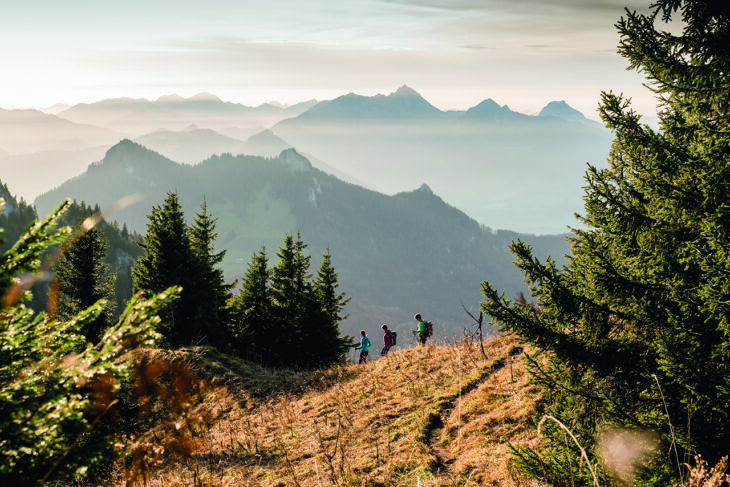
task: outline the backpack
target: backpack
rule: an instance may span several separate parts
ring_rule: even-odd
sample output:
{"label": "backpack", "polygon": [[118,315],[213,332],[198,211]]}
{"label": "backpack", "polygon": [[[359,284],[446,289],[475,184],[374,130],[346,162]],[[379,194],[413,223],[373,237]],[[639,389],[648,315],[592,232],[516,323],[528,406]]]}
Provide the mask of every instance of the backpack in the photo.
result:
{"label": "backpack", "polygon": [[391,331],[391,337],[390,346],[393,347],[396,345],[397,339],[397,332],[393,331]]}
{"label": "backpack", "polygon": [[429,321],[427,321],[426,324],[426,331],[425,336],[428,337],[432,337],[433,335],[433,323]]}

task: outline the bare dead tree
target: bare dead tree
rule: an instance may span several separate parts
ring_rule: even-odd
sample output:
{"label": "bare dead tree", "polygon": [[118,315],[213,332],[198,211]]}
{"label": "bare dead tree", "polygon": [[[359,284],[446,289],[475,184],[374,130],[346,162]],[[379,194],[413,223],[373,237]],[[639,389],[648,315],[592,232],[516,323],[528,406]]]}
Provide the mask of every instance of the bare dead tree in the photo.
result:
{"label": "bare dead tree", "polygon": [[477,337],[479,342],[482,355],[485,360],[487,360],[486,352],[485,351],[483,341],[484,336],[483,325],[483,313],[480,309],[478,318],[465,307],[463,301],[460,301],[463,309],[466,313],[475,323],[475,329],[473,333],[469,332],[472,338]]}

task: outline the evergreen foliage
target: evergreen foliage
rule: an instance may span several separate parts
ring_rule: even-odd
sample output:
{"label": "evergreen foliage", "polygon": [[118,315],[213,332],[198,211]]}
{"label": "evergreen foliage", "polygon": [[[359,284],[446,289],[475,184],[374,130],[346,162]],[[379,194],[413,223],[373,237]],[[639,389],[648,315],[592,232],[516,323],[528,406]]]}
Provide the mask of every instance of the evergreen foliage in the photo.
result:
{"label": "evergreen foliage", "polygon": [[[109,305],[114,311],[113,319],[117,319],[126,306],[126,302],[132,297],[132,288],[131,267],[134,260],[143,253],[137,242],[142,238],[135,232],[129,232],[125,223],[121,231],[116,222],[108,223],[104,220],[100,220],[95,227],[101,230],[108,245],[103,261],[116,276],[114,288],[114,302]],[[7,251],[38,217],[34,207],[28,204],[22,199],[18,200],[11,194],[6,185],[0,185],[0,195],[6,199],[6,206],[0,214],[0,225],[6,242],[0,244],[0,251]],[[83,201],[79,203],[74,201],[57,219],[56,224],[62,226],[67,225],[73,227],[80,225],[87,217],[100,213],[99,205],[89,206]],[[28,305],[36,311],[45,310],[48,302],[48,286],[46,281],[36,283],[32,300]],[[58,251],[57,245],[50,245],[41,259],[45,260]]]}
{"label": "evergreen foliage", "polygon": [[[109,306],[114,312],[113,319],[118,319],[119,315],[126,307],[126,303],[133,295],[131,269],[135,259],[141,255],[142,251],[138,243],[141,239],[140,235],[134,232],[125,231],[126,224],[121,230],[116,222],[108,222],[102,219],[96,223],[95,228],[99,229],[107,243],[107,248],[103,260],[108,267],[110,272],[116,276],[114,284],[114,302]],[[99,205],[88,205],[84,202],[78,202],[74,201],[58,220],[58,224],[74,227],[81,225],[86,219],[94,215],[102,215]],[[41,285],[34,294],[34,299],[31,305],[34,309],[39,310],[45,309],[45,304],[48,300],[48,295],[45,286]],[[46,255],[52,255],[58,250],[54,245],[48,249]]]}
{"label": "evergreen foliage", "polygon": [[84,347],[81,332],[103,314],[104,300],[99,301],[67,320],[51,318],[44,313],[35,314],[22,303],[29,297],[28,289],[37,280],[41,257],[50,245],[60,243],[71,234],[69,227],[52,230],[61,212],[69,206],[68,200],[43,221],[33,224],[11,249],[0,256],[0,399],[0,482],[4,485],[33,485],[87,475],[93,468],[109,461],[115,441],[94,428],[115,403],[114,395],[120,380],[128,371],[130,352],[141,346],[151,346],[158,336],[153,329],[158,320],[155,315],[159,308],[174,297],[174,289],[148,300],[134,297],[118,323],[104,333],[96,345]]}
{"label": "evergreen foliage", "polygon": [[224,275],[220,265],[227,251],[215,252],[215,241],[217,237],[216,226],[217,219],[213,218],[207,211],[207,203],[204,199],[199,213],[197,213],[193,225],[189,228],[191,249],[194,261],[196,278],[195,283],[195,295],[198,302],[197,319],[198,326],[207,331],[205,337],[206,341],[222,349],[228,348],[230,312],[228,305],[231,298],[231,289],[234,285],[225,283]]}
{"label": "evergreen foliage", "polygon": [[350,338],[340,336],[339,321],[345,318],[340,314],[348,301],[344,293],[338,293],[337,274],[332,266],[329,252],[324,256],[324,260],[317,277],[313,281],[310,271],[311,257],[304,252],[307,246],[299,236],[287,235],[277,253],[278,263],[269,270],[265,248],[255,254],[250,262],[239,292],[233,300],[234,318],[234,332],[237,339],[238,353],[242,356],[274,366],[292,366],[309,368],[329,365],[343,359]]}
{"label": "evergreen foliage", "polygon": [[[659,447],[653,451],[653,467],[633,480],[639,485],[667,485],[686,474],[684,463],[696,452],[711,464],[730,452],[730,299],[730,191],[730,11],[723,0],[657,0],[650,16],[629,12],[616,24],[621,36],[620,51],[633,67],[646,75],[659,100],[661,128],[658,132],[641,123],[625,98],[609,93],[602,94],[601,117],[615,133],[609,168],[602,170],[589,166],[585,196],[585,229],[575,229],[569,266],[559,269],[550,259],[543,264],[533,256],[530,247],[519,241],[511,247],[541,309],[540,314],[503,298],[488,282],[483,284],[483,310],[505,329],[547,351],[549,366],[533,368],[537,380],[547,390],[547,412],[569,426],[595,461],[599,434],[611,429],[648,430],[662,438]],[[525,466],[554,485],[564,485],[578,473],[571,468],[578,452],[569,450],[562,432],[545,425],[552,444],[545,457],[524,449],[517,454]],[[581,485],[593,485],[591,478],[583,477]],[[672,26],[679,34],[660,30]]]}
{"label": "evergreen foliage", "polygon": [[188,227],[185,222],[183,211],[176,193],[169,193],[161,206],[154,206],[148,216],[149,220],[147,231],[141,244],[146,254],[138,259],[132,270],[134,289],[157,293],[171,286],[182,286],[181,299],[164,309],[161,316],[163,325],[160,331],[171,346],[187,345],[196,342],[205,332],[198,322],[199,301],[195,293],[198,276],[198,269],[193,251]]}
{"label": "evergreen foliage", "polygon": [[55,297],[57,305],[56,318],[67,321],[100,300],[104,300],[105,304],[102,311],[94,321],[86,324],[80,331],[86,340],[95,343],[101,338],[103,332],[112,324],[113,314],[113,303],[115,276],[109,272],[109,266],[103,261],[108,245],[103,233],[96,226],[85,232],[80,228],[76,231],[77,237],[67,240],[61,247],[61,253],[53,269],[55,275],[57,296]]}
{"label": "evergreen foliage", "polygon": [[197,343],[211,344],[225,350],[231,348],[231,312],[229,306],[232,285],[225,283],[223,273],[219,266],[226,251],[215,253],[216,221],[208,212],[205,199],[191,226],[186,225],[183,211],[176,193],[169,193],[162,205],[154,207],[149,216],[147,232],[141,245],[145,251],[145,255],[139,258],[133,269],[134,289],[156,292],[172,285],[182,286],[181,300],[163,313],[163,334],[171,346],[175,347]]}
{"label": "evergreen foliage", "polygon": [[264,358],[274,357],[276,353],[276,344],[269,340],[269,335],[282,336],[285,330],[271,331],[276,324],[272,318],[272,302],[269,285],[270,272],[265,247],[259,251],[254,254],[243,277],[241,287],[238,293],[232,300],[232,332],[235,342],[235,354],[252,361],[263,362]]}
{"label": "evergreen foliage", "polygon": [[323,351],[323,361],[330,363],[339,360],[349,347],[349,344],[353,341],[351,337],[340,337],[341,331],[338,324],[349,316],[341,314],[350,299],[345,293],[339,291],[338,275],[332,263],[331,251],[328,247],[314,281],[314,290],[316,301],[319,305],[319,312],[321,313],[320,324],[317,328],[316,342],[320,343]]}
{"label": "evergreen foliage", "polygon": [[276,254],[279,260],[272,270],[271,277],[272,315],[280,334],[276,341],[277,347],[276,357],[278,362],[283,363],[289,362],[293,364],[302,363],[313,351],[304,347],[308,337],[306,327],[308,323],[309,313],[312,309],[312,287],[309,281],[311,274],[309,273],[310,257],[303,254],[304,244],[299,237],[295,241],[292,235],[286,235],[282,246]]}
{"label": "evergreen foliage", "polygon": [[0,197],[5,200],[5,204],[0,213],[0,228],[3,232],[3,241],[0,245],[0,252],[4,252],[8,250],[27,229],[31,223],[37,219],[37,215],[33,206],[26,203],[24,199],[17,200],[10,192],[6,184],[0,184]]}

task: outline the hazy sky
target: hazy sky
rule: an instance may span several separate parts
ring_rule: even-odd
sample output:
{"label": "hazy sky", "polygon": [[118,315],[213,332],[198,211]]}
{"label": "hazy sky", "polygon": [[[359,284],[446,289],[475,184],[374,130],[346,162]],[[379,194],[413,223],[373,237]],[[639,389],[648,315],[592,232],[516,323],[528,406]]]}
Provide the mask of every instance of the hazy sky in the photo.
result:
{"label": "hazy sky", "polygon": [[549,101],[562,99],[594,119],[601,89],[623,92],[633,97],[635,107],[644,114],[654,111],[654,101],[637,73],[626,71],[626,61],[616,54],[618,39],[614,26],[626,7],[642,10],[651,2],[629,0],[340,0],[124,0],[2,0],[0,7],[0,107],[11,108],[92,101],[121,96],[153,98],[173,93],[189,96],[206,90],[226,100],[252,105],[274,100],[289,104],[309,99],[329,99],[350,92],[368,95],[391,92],[407,83],[440,109],[466,109],[489,97],[518,111],[534,114]]}

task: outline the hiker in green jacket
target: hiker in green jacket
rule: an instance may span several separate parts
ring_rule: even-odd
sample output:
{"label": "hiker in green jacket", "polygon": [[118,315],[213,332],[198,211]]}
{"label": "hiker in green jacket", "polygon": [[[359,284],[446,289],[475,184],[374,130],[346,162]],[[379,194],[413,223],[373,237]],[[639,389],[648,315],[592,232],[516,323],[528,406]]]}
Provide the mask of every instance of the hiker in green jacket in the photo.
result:
{"label": "hiker in green jacket", "polygon": [[369,350],[371,343],[369,339],[365,330],[361,330],[360,335],[361,333],[361,339],[359,345],[355,346],[355,350],[360,350],[359,364],[362,364],[368,361],[368,356]]}
{"label": "hiker in green jacket", "polygon": [[425,345],[428,334],[427,325],[425,320],[423,320],[420,314],[417,313],[414,315],[414,319],[419,322],[416,330],[414,330],[414,333],[418,334],[418,338],[421,345]]}

